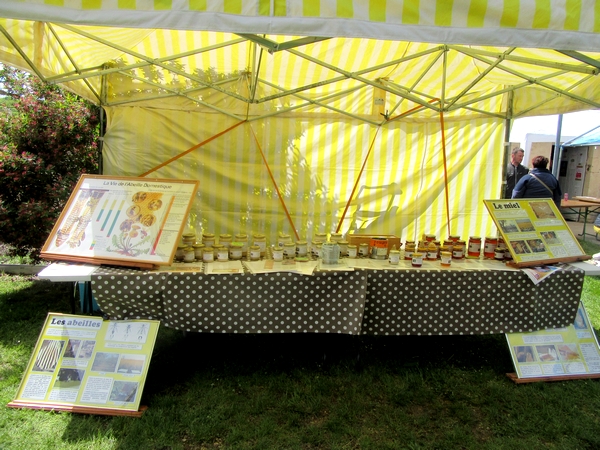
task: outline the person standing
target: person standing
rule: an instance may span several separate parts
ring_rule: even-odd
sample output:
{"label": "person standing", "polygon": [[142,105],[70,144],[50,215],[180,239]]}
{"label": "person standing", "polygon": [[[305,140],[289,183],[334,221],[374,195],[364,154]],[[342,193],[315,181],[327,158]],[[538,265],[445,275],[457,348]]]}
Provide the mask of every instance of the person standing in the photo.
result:
{"label": "person standing", "polygon": [[560,207],[562,192],[558,181],[552,173],[547,168],[549,162],[548,158],[541,156],[535,156],[532,161],[533,169],[526,175],[522,177],[516,185],[512,193],[512,198],[552,198],[557,207]]}
{"label": "person standing", "polygon": [[503,198],[508,199],[512,198],[512,192],[519,180],[529,172],[528,168],[521,164],[524,157],[524,149],[516,147],[511,150],[511,161],[508,163],[506,173],[506,183]]}

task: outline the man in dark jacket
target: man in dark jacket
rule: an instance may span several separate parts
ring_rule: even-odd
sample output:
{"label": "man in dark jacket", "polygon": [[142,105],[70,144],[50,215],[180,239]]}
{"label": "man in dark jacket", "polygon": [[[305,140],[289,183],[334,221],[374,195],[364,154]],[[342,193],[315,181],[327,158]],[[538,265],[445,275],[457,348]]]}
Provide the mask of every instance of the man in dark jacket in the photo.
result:
{"label": "man in dark jacket", "polygon": [[521,164],[524,156],[524,150],[518,147],[514,147],[511,152],[511,161],[508,163],[506,173],[506,186],[502,197],[506,199],[512,198],[512,192],[519,180],[529,172],[528,168]]}
{"label": "man in dark jacket", "polygon": [[556,205],[560,207],[562,192],[558,181],[554,176],[547,168],[549,162],[548,158],[541,156],[536,156],[532,161],[533,169],[526,175],[519,180],[512,193],[512,198],[552,198]]}

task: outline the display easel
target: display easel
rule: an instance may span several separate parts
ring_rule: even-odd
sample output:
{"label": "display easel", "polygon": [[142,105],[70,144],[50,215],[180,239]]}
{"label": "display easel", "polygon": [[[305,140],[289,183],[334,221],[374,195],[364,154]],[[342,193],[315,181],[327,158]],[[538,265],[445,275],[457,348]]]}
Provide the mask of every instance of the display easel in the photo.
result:
{"label": "display easel", "polygon": [[521,384],[536,382],[561,381],[577,379],[593,379],[600,378],[600,348],[587,314],[584,305],[580,303],[574,323],[566,328],[542,330],[529,333],[507,333],[506,338],[516,372],[506,374],[514,383]]}
{"label": "display easel", "polygon": [[556,206],[551,199],[513,199],[509,200],[483,200],[514,260],[509,265],[520,268],[559,263],[564,263],[587,260],[590,256],[586,255]]}
{"label": "display easel", "polygon": [[27,367],[15,399],[6,405],[12,408],[23,408],[116,416],[140,417],[148,407],[139,405],[160,322],[151,320],[109,321],[96,317],[49,313]]}
{"label": "display easel", "polygon": [[158,266],[171,264],[199,183],[193,180],[153,179],[129,177],[118,177],[83,174],[79,180],[67,203],[41,251],[41,257],[48,260],[59,260],[80,263],[114,265],[152,269]]}
{"label": "display easel", "polygon": [[55,411],[85,414],[113,416],[120,416],[140,418],[148,408],[147,406],[140,406],[139,411],[130,411],[109,409],[77,406],[68,406],[59,404],[45,403],[43,404],[32,402],[15,401],[8,402],[7,407],[18,409],[31,409],[51,411]]}

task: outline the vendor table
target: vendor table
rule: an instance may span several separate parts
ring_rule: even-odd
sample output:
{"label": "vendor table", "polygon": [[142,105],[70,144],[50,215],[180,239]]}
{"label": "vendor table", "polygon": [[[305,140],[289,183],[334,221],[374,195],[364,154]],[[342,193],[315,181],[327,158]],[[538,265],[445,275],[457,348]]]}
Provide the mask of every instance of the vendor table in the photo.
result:
{"label": "vendor table", "polygon": [[583,284],[584,271],[571,267],[555,273],[536,286],[522,270],[454,270],[426,269],[319,271],[310,276],[281,272],[262,274],[209,275],[195,272],[160,272],[108,267],[102,266],[92,274],[93,295],[105,314],[115,319],[159,319],[168,327],[192,332],[229,333],[324,333],[406,335],[485,334],[532,331],[547,328],[557,328],[571,325],[575,317]]}
{"label": "vendor table", "polygon": [[589,213],[600,212],[600,204],[595,201],[573,200],[561,200],[561,208],[570,210],[571,212],[564,213],[562,214],[577,214],[577,222],[583,216],[583,229],[581,235],[585,241],[586,234],[594,236],[594,234],[586,233],[587,220]]}

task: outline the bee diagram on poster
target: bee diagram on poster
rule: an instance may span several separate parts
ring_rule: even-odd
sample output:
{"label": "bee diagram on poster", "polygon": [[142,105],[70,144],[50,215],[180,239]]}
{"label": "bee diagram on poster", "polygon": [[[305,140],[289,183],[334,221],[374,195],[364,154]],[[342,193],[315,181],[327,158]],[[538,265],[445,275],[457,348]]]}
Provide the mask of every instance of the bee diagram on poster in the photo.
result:
{"label": "bee diagram on poster", "polygon": [[70,260],[78,262],[105,263],[135,265],[140,263],[150,265],[167,265],[171,263],[195,194],[198,187],[198,181],[186,180],[154,179],[92,175],[82,175],[59,219],[55,225],[42,250],[42,257],[47,259]]}

